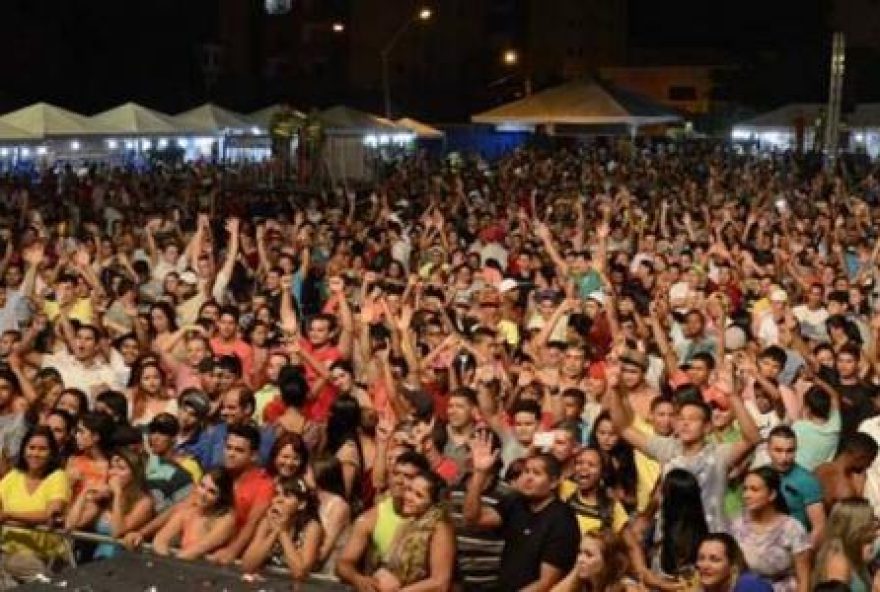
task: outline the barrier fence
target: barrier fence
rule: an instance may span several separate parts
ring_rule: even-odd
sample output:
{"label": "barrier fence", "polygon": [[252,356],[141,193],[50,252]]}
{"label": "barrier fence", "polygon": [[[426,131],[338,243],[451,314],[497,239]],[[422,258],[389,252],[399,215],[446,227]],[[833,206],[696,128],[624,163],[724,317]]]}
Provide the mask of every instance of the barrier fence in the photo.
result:
{"label": "barrier fence", "polygon": [[286,591],[309,592],[340,592],[352,590],[334,577],[323,574],[313,574],[305,581],[293,583],[289,570],[273,566],[265,566],[255,579],[246,579],[239,569],[218,566],[202,561],[185,561],[167,557],[152,554],[151,545],[144,543],[138,552],[125,551],[121,545],[119,556],[77,565],[73,549],[74,542],[119,545],[119,541],[109,536],[83,531],[69,531],[43,526],[27,528],[15,526],[16,529],[55,534],[64,540],[67,553],[66,566],[59,571],[40,575],[34,582],[18,586],[16,590],[31,591],[66,590],[70,592],[208,592],[228,590],[258,590],[262,592]]}

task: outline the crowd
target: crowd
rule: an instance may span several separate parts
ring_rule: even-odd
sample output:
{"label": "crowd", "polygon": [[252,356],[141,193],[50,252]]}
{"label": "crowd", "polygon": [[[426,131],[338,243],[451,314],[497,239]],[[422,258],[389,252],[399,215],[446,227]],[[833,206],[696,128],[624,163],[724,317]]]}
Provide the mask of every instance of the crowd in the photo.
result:
{"label": "crowd", "polygon": [[363,592],[481,591],[788,591],[877,589],[876,565],[880,552],[880,396],[880,181],[874,173],[822,172],[789,155],[756,156],[701,146],[636,146],[625,144],[544,151],[522,149],[496,162],[405,160],[369,189],[300,195],[221,185],[221,170],[208,166],[134,174],[119,170],[60,171],[33,181],[0,179],[0,575],[9,586],[61,567],[70,551],[59,530],[93,531],[109,542],[74,544],[78,561],[109,560],[125,548],[237,567],[251,581],[268,566],[284,567],[295,581],[323,572]]}

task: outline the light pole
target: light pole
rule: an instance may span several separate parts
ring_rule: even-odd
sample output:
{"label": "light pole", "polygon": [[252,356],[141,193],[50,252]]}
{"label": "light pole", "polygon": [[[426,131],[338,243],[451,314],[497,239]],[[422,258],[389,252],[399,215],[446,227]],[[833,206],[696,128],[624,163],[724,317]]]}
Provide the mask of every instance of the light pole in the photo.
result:
{"label": "light pole", "polygon": [[413,16],[405,21],[383,48],[381,52],[382,79],[383,85],[385,118],[391,119],[391,97],[389,75],[389,61],[390,55],[399,40],[412,24],[419,21],[425,22],[431,19],[433,15],[433,11],[426,7],[421,9]]}

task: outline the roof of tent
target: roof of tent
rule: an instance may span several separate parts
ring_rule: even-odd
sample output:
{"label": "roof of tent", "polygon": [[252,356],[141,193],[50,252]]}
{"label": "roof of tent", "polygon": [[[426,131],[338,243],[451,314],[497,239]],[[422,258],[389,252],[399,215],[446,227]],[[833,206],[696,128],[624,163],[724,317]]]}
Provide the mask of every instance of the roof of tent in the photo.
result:
{"label": "roof of tent", "polygon": [[798,119],[802,119],[806,125],[811,125],[827,105],[816,103],[793,103],[759,115],[748,120],[738,123],[733,127],[748,129],[785,129],[794,127]]}
{"label": "roof of tent", "polygon": [[3,115],[0,119],[0,123],[6,123],[22,130],[34,136],[43,138],[55,136],[73,136],[100,133],[96,130],[87,117],[81,115],[44,102],[40,102]]}
{"label": "roof of tent", "polygon": [[0,141],[15,140],[31,140],[38,139],[41,137],[10,124],[0,121]]}
{"label": "roof of tent", "polygon": [[421,138],[432,139],[441,138],[445,136],[444,132],[414,119],[408,118],[402,118],[394,122],[398,127],[402,127],[414,133],[417,137]]}
{"label": "roof of tent", "polygon": [[94,128],[108,134],[118,133],[151,135],[156,134],[171,134],[180,133],[181,129],[169,115],[148,108],[133,102],[129,102],[97,114],[89,118]]}
{"label": "roof of tent", "polygon": [[274,104],[244,116],[247,121],[258,127],[262,130],[268,130],[271,124],[272,118],[279,112],[285,109],[289,109],[293,114],[305,118],[305,114],[289,106],[281,104]]}
{"label": "roof of tent", "polygon": [[863,104],[858,104],[855,109],[846,119],[850,128],[869,128],[873,129],[880,128],[880,103],[865,103]]}
{"label": "roof of tent", "polygon": [[646,125],[677,122],[682,120],[681,115],[670,109],[645,97],[600,82],[579,80],[553,87],[473,116],[472,121],[476,123],[534,125],[562,124],[575,125]]}
{"label": "roof of tent", "polygon": [[344,106],[335,106],[319,113],[317,117],[323,124],[328,133],[394,134],[404,130],[387,120],[368,113]]}
{"label": "roof of tent", "polygon": [[176,115],[175,119],[178,124],[193,132],[217,133],[229,130],[238,131],[250,130],[253,126],[249,120],[244,116],[211,103],[207,103],[198,107]]}

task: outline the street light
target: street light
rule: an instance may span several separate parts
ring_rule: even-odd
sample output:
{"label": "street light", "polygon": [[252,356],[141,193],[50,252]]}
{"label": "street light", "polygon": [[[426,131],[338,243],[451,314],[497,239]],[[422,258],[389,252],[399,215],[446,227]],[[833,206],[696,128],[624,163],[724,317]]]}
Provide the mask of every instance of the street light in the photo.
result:
{"label": "street light", "polygon": [[341,33],[345,32],[345,27],[344,23],[340,22],[334,22],[332,25],[332,31],[335,33]]}
{"label": "street light", "polygon": [[519,60],[519,55],[517,51],[513,49],[509,49],[504,51],[502,55],[502,59],[503,63],[507,66],[514,66],[518,64]]}
{"label": "street light", "polygon": [[427,7],[422,7],[415,15],[404,22],[383,48],[380,55],[381,59],[385,117],[391,119],[391,97],[389,75],[389,59],[392,51],[402,36],[409,28],[414,23],[418,21],[426,22],[432,19],[433,15],[432,9]]}

